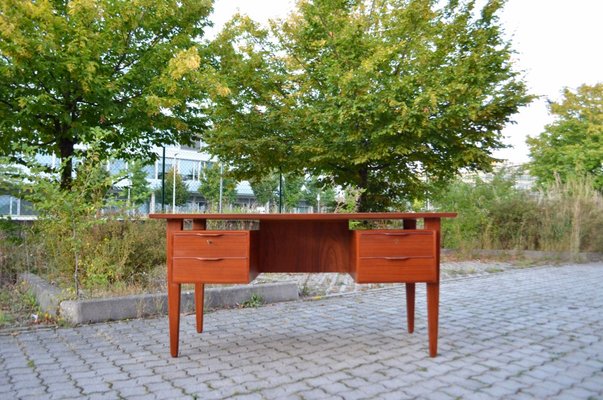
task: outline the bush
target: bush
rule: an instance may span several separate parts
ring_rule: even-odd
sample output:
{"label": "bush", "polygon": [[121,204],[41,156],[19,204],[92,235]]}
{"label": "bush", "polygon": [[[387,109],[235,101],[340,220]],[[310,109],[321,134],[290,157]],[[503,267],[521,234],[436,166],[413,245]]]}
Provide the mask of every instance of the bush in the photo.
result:
{"label": "bush", "polygon": [[7,284],[15,284],[17,274],[21,271],[21,267],[23,263],[24,244],[25,228],[23,224],[7,219],[0,219],[0,286]]}
{"label": "bush", "polygon": [[110,219],[104,223],[82,233],[83,246],[80,257],[81,268],[80,281],[85,288],[106,287],[118,284],[145,284],[147,276],[152,269],[165,262],[165,225],[164,221],[126,219],[121,220]]}
{"label": "bush", "polygon": [[506,171],[500,171],[490,183],[477,178],[472,182],[456,181],[434,199],[434,205],[441,210],[458,212],[458,218],[444,221],[442,226],[443,246],[458,249],[468,254],[472,249],[498,249],[564,251],[603,251],[603,240],[600,235],[603,230],[603,202],[601,194],[592,189],[592,185],[584,178],[577,178],[565,184],[559,182],[545,190],[538,192],[530,192],[516,188],[514,176],[508,175]]}
{"label": "bush", "polygon": [[[165,260],[165,226],[161,221],[142,221],[131,217],[125,202],[115,199],[111,191],[113,184],[124,177],[109,175],[104,167],[105,161],[95,146],[91,146],[78,157],[77,173],[70,185],[60,186],[56,176],[38,172],[23,180],[24,192],[38,212],[38,218],[25,238],[27,249],[37,249],[33,258],[27,262],[26,268],[33,269],[68,288],[73,288],[76,296],[80,296],[80,287],[92,288],[133,283],[144,283],[147,273]],[[118,213],[108,214],[102,210],[109,209],[123,210]]]}

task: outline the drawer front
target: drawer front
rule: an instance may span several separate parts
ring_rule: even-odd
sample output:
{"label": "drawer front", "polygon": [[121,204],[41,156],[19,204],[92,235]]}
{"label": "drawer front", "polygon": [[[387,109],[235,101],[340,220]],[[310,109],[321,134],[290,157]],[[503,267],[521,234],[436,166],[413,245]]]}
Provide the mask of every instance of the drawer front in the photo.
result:
{"label": "drawer front", "polygon": [[209,283],[248,283],[250,279],[249,259],[244,257],[237,258],[235,257],[224,258],[214,257],[173,257],[172,281],[178,283],[192,283],[196,282]]}
{"label": "drawer front", "polygon": [[356,282],[361,283],[409,282],[435,282],[437,279],[437,266],[435,257],[416,258],[410,257],[371,257],[367,258],[358,258],[356,266]]}
{"label": "drawer front", "polygon": [[419,230],[382,230],[378,231],[356,231],[359,257],[434,257],[436,256],[436,240],[435,231]]}
{"label": "drawer front", "polygon": [[236,232],[230,231],[187,231],[185,232],[175,232],[173,238],[173,257],[180,257],[249,257],[249,232],[245,231]]}

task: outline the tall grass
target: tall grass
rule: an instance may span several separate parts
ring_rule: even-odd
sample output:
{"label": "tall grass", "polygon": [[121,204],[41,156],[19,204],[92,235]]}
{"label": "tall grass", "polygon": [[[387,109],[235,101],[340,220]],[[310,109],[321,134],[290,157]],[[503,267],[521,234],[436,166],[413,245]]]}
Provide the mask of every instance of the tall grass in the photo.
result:
{"label": "tall grass", "polygon": [[457,181],[450,185],[447,189],[434,199],[434,205],[439,209],[459,212],[458,219],[443,221],[443,243],[445,247],[453,248],[468,253],[475,249],[500,249],[558,251],[577,253],[583,251],[603,252],[603,196],[593,188],[592,183],[588,178],[579,177],[565,183],[559,181],[545,189],[537,191],[527,191],[516,188],[514,176],[506,176],[504,171],[494,176],[493,181],[487,182],[475,177],[473,182]]}
{"label": "tall grass", "polygon": [[558,180],[548,188],[537,193],[536,200],[542,212],[540,228],[541,246],[542,250],[578,252],[583,251],[603,252],[603,195],[593,188],[591,178],[579,177],[564,183]]}
{"label": "tall grass", "polygon": [[[153,271],[157,266],[165,263],[165,221],[128,218],[107,218],[103,224],[98,224],[81,231],[79,238],[81,242],[79,256],[81,269],[78,279],[82,288],[91,291],[131,285],[145,286]],[[0,227],[0,283],[14,283],[17,273],[28,271],[37,273],[58,284],[69,292],[72,288],[73,282],[72,249],[70,243],[36,222],[27,225],[11,221],[5,221]]]}

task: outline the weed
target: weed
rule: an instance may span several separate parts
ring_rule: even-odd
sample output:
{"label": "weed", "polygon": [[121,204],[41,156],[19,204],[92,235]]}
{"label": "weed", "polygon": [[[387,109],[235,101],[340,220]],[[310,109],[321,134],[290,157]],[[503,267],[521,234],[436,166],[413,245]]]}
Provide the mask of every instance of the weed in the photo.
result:
{"label": "weed", "polygon": [[13,322],[14,320],[14,318],[10,315],[6,313],[2,310],[0,310],[0,326],[7,325]]}
{"label": "weed", "polygon": [[248,300],[247,300],[241,304],[242,309],[243,308],[256,308],[262,305],[263,303],[263,298],[259,295],[257,293],[253,293]]}

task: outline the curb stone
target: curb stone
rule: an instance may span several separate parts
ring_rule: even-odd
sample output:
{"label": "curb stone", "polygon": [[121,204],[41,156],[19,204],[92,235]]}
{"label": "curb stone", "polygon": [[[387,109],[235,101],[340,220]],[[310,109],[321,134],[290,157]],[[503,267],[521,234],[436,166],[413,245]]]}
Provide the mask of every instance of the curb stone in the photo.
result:
{"label": "curb stone", "polygon": [[[125,296],[109,298],[81,300],[61,300],[62,291],[34,274],[29,273],[19,274],[19,280],[25,282],[34,294],[40,305],[41,310],[55,316],[59,315],[67,321],[74,324],[93,323],[114,320],[130,319],[153,315],[167,315],[167,294],[161,293]],[[264,304],[298,300],[299,296],[297,284],[293,282],[284,282],[259,285],[247,285],[205,289],[204,307],[209,308],[232,307],[243,303],[255,295],[259,296]],[[194,292],[182,292],[181,299],[181,312],[187,313],[194,312]]]}
{"label": "curb stone", "polygon": [[61,299],[65,297],[65,293],[55,286],[34,274],[30,273],[23,273],[18,275],[18,280],[26,283],[29,288],[33,293],[42,311],[45,312],[54,317],[58,316],[61,302]]}

